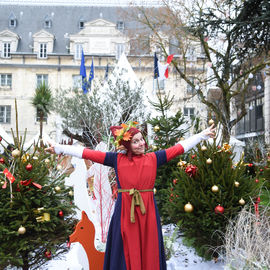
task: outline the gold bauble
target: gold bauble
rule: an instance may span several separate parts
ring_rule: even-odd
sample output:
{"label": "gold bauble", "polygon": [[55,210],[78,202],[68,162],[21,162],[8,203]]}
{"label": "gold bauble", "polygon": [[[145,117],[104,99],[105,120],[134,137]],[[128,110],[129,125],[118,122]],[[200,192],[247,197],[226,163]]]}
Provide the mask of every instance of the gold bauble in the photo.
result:
{"label": "gold bauble", "polygon": [[160,128],[157,124],[154,128],[155,133],[156,132],[160,131]]}
{"label": "gold bauble", "polygon": [[56,186],[55,189],[56,192],[60,192],[61,188],[58,186]]}
{"label": "gold bauble", "polygon": [[156,151],[158,149],[156,145],[152,145],[153,152],[154,151]]}
{"label": "gold bauble", "polygon": [[212,164],[212,161],[209,157],[206,161],[207,164]]}
{"label": "gold bauble", "polygon": [[11,154],[12,154],[12,157],[17,158],[15,157],[19,157],[21,153],[19,149],[14,149],[16,150],[13,150]]}
{"label": "gold bauble", "polygon": [[201,148],[202,151],[206,151],[207,149],[207,148],[204,144]]}
{"label": "gold bauble", "polygon": [[3,185],[5,184],[5,181],[1,181],[0,184]]}
{"label": "gold bauble", "polygon": [[51,161],[47,158],[43,161],[47,164],[51,163],[49,162]]}
{"label": "gold bauble", "polygon": [[214,125],[214,120],[212,119],[210,119],[208,123],[209,123],[210,127],[213,123]]}
{"label": "gold bauble", "polygon": [[189,213],[193,211],[193,208],[192,203],[191,205],[189,201],[184,207],[185,212]]}
{"label": "gold bauble", "polygon": [[240,206],[241,205],[244,205],[245,203],[245,201],[242,197],[239,201]]}
{"label": "gold bauble", "polygon": [[73,191],[71,191],[73,190],[69,191],[69,195],[72,196],[73,196]]}
{"label": "gold bauble", "polygon": [[155,187],[153,190],[153,191],[155,195],[157,191]]}
{"label": "gold bauble", "polygon": [[213,185],[211,189],[213,193],[214,192],[218,192],[219,190],[218,186],[214,185]]}
{"label": "gold bauble", "polygon": [[240,183],[236,181],[234,183],[235,187],[239,187]]}
{"label": "gold bauble", "polygon": [[56,169],[60,171],[61,169],[62,171],[62,167],[59,163],[59,165],[57,165]]}
{"label": "gold bauble", "polygon": [[26,232],[26,228],[21,225],[19,229],[18,230],[19,235],[20,234],[24,234]]}
{"label": "gold bauble", "polygon": [[50,221],[50,213],[45,213],[43,214],[44,220],[45,221]]}

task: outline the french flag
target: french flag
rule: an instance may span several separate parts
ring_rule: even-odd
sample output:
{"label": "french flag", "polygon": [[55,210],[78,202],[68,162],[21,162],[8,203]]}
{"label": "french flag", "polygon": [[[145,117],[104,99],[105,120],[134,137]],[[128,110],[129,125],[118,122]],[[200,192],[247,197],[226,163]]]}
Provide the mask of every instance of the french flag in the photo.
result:
{"label": "french flag", "polygon": [[174,55],[172,54],[167,57],[167,63],[165,64],[161,64],[158,60],[156,53],[155,52],[154,59],[154,77],[155,79],[159,78],[159,80],[163,80],[167,78],[168,78],[168,67],[172,60]]}

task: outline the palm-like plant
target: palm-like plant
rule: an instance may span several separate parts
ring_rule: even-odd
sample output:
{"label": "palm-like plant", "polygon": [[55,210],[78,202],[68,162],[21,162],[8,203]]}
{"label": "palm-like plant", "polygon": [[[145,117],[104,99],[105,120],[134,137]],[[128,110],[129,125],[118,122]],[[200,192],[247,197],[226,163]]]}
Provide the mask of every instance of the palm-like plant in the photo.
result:
{"label": "palm-like plant", "polygon": [[37,113],[39,114],[40,128],[40,139],[42,139],[43,127],[44,116],[50,113],[50,111],[52,107],[52,93],[48,85],[44,82],[42,82],[42,83],[38,85],[35,91],[35,93],[31,101],[32,105],[37,109]]}

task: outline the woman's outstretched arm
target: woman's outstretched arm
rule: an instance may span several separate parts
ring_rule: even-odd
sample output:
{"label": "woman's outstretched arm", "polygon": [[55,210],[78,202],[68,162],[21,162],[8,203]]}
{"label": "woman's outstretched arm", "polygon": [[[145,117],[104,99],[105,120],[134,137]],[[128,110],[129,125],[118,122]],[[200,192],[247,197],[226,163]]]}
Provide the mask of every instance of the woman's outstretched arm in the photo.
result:
{"label": "woman's outstretched arm", "polygon": [[54,144],[56,145],[49,144],[49,147],[45,149],[48,152],[52,154],[58,154],[69,155],[71,156],[89,160],[106,165],[110,166],[114,166],[113,165],[112,159],[115,153],[105,152],[98,151],[89,149],[82,146],[66,145],[58,144]]}
{"label": "woman's outstretched arm", "polygon": [[157,157],[157,165],[159,166],[169,161],[179,155],[183,154],[183,153],[188,151],[191,149],[203,140],[206,140],[210,138],[214,138],[215,136],[215,129],[213,124],[212,126],[204,130],[200,133],[194,135],[183,141],[182,141],[175,145],[167,149],[155,152]]}

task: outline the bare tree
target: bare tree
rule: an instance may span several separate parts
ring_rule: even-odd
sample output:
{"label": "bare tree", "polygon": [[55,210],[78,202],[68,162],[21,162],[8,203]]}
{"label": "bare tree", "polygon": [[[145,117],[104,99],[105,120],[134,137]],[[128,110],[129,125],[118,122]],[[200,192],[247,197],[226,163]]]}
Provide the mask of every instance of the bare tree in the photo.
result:
{"label": "bare tree", "polygon": [[[151,8],[134,6],[135,10],[126,14],[138,22],[133,34],[142,46],[148,45],[150,49],[149,53],[153,53],[153,49],[158,50],[166,57],[173,50],[176,54],[172,62],[176,71],[195,91],[193,96],[197,95],[201,101],[223,126],[222,136],[224,141],[229,140],[232,127],[246,115],[245,98],[249,84],[255,73],[265,68],[270,62],[267,56],[269,49],[270,40],[263,35],[269,27],[269,17],[265,15],[269,13],[267,1],[261,0],[256,13],[252,8],[251,1],[245,1],[195,0],[191,1],[177,0],[163,0],[163,6],[156,8]],[[239,112],[234,119],[232,115],[232,102],[236,97],[240,101]],[[244,42],[247,29],[257,37],[257,43]],[[215,88],[214,92],[218,92],[219,99],[210,99],[205,90]],[[189,65],[192,60],[195,64]],[[151,47],[152,43],[156,45]]]}

